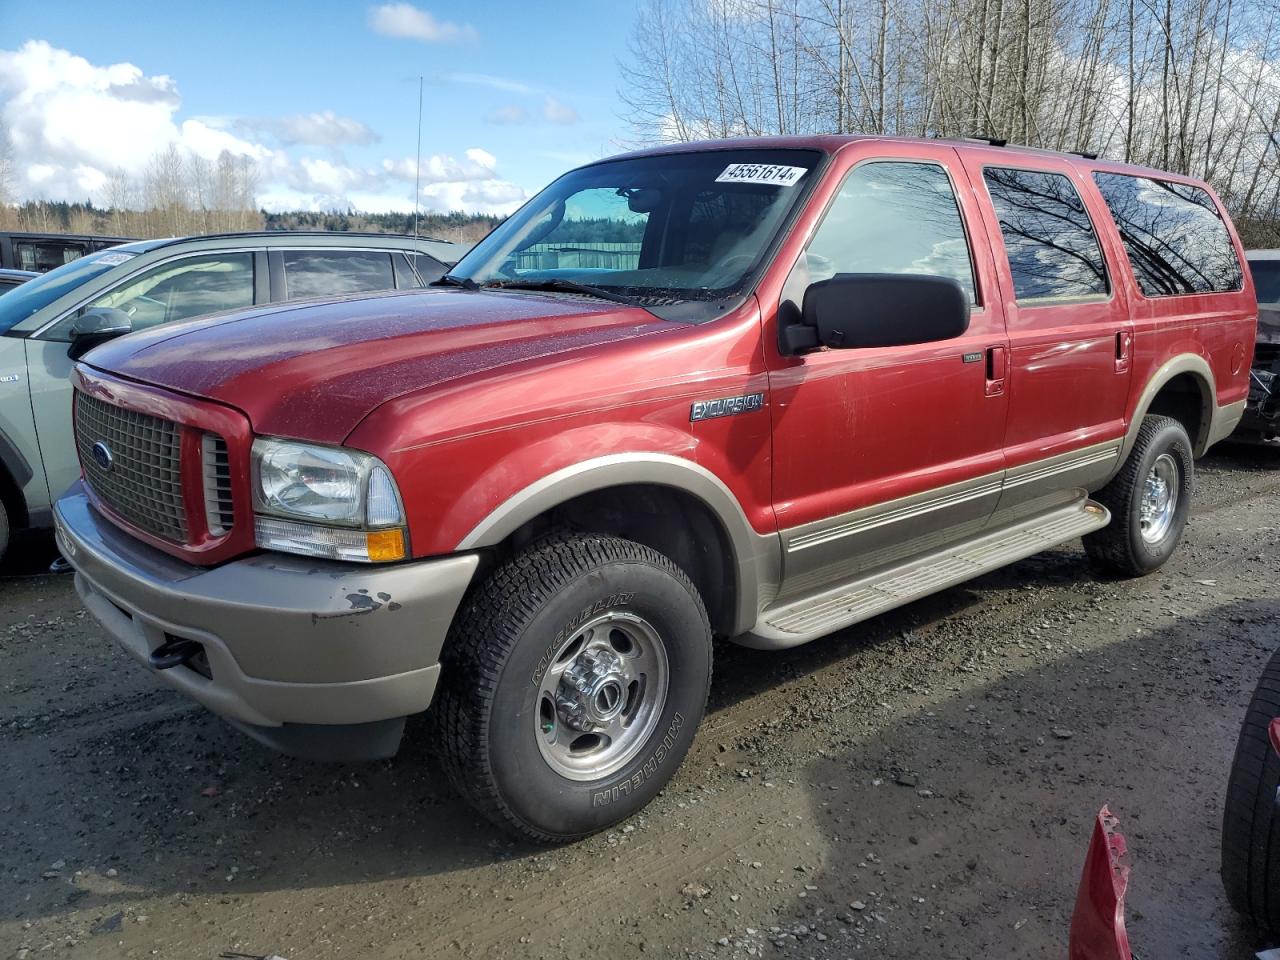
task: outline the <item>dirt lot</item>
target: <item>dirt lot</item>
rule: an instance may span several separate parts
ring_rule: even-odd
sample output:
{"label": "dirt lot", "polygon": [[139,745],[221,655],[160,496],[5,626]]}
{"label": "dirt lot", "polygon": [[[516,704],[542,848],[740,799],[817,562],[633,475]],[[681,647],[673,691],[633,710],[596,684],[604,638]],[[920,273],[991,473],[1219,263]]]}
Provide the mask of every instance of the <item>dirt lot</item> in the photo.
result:
{"label": "dirt lot", "polygon": [[1219,813],[1237,728],[1254,681],[1280,637],[1280,451],[1231,447],[1202,463],[1193,524],[1170,568],[1139,582],[1102,582],[1092,576],[1077,545],[1053,551],[816,644],[781,654],[722,648],[707,722],[677,779],[645,814],[616,832],[556,851],[513,842],[470,814],[442,783],[422,730],[393,763],[322,767],[275,756],[153,682],[115,650],[78,605],[69,576],[39,575],[50,549],[47,539],[28,540],[0,583],[0,777],[0,956],[213,958],[225,950],[299,957],[447,957],[1061,957],[1093,813],[1106,801],[1122,819],[1134,863],[1128,927],[1141,957],[1246,957],[1255,946],[1225,903],[1217,876]]}

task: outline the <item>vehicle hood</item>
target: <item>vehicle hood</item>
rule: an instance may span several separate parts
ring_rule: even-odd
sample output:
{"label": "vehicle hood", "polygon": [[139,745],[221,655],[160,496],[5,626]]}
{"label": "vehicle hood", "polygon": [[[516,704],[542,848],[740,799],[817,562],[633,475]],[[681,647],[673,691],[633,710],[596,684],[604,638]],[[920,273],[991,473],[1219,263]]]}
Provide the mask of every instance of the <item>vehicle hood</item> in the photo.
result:
{"label": "vehicle hood", "polygon": [[126,378],[234,406],[247,414],[256,433],[339,443],[374,409],[388,400],[462,378],[483,375],[502,368],[668,330],[674,326],[639,308],[574,297],[445,289],[259,308],[167,325],[111,341],[86,354],[86,365]]}
{"label": "vehicle hood", "polygon": [[1259,320],[1257,336],[1257,342],[1272,344],[1280,343],[1280,304],[1259,305]]}

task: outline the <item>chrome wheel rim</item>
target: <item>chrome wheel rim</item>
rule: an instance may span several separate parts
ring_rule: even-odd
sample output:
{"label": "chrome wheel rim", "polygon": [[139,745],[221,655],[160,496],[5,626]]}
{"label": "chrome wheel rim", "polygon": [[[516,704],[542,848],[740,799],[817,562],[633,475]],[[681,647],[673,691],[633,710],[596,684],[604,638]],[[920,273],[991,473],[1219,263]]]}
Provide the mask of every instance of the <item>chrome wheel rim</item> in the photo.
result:
{"label": "chrome wheel rim", "polygon": [[656,629],[646,620],[628,611],[607,611],[588,621],[560,646],[540,682],[533,720],[535,737],[544,760],[560,775],[578,781],[596,780],[616,772],[634,758],[655,731],[667,699],[669,674],[666,647]]}
{"label": "chrome wheel rim", "polygon": [[1140,530],[1145,543],[1157,543],[1164,539],[1172,528],[1180,494],[1180,469],[1172,455],[1166,453],[1157,458],[1146,478],[1139,513]]}

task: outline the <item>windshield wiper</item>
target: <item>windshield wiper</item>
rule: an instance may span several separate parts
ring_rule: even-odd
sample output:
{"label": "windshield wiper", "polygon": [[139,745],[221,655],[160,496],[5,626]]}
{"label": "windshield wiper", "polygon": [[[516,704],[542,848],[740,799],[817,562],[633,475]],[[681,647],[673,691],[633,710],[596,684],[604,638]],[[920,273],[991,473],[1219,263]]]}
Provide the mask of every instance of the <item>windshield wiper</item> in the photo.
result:
{"label": "windshield wiper", "polygon": [[469,278],[455,276],[451,274],[446,274],[429,283],[428,286],[454,286],[469,290],[474,290],[479,289],[479,285],[473,280]]}
{"label": "windshield wiper", "polygon": [[547,278],[543,279],[521,279],[488,281],[480,285],[484,289],[519,289],[535,291],[554,291],[583,294],[618,303],[629,305],[636,305],[637,301],[633,298],[598,287],[563,278]]}

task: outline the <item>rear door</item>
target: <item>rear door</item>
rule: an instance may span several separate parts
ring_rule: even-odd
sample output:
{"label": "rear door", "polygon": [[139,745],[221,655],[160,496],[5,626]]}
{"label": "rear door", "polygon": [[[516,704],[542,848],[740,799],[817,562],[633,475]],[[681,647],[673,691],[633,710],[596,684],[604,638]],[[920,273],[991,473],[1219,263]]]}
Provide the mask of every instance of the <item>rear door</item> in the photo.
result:
{"label": "rear door", "polygon": [[839,273],[912,273],[947,276],[961,283],[972,303],[968,333],[952,340],[907,346],[828,350],[789,357],[778,352],[776,331],[767,332],[774,445],[774,505],[785,548],[780,599],[801,595],[969,535],[984,526],[997,502],[1003,471],[1003,443],[1007,405],[1004,368],[1007,345],[998,290],[981,219],[955,150],[944,145],[876,143],[843,150],[831,175],[840,183],[783,289],[781,310],[801,302],[807,285]]}
{"label": "rear door", "polygon": [[1107,213],[1094,208],[1096,194],[1065,159],[1047,156],[1028,159],[993,148],[962,151],[990,225],[1010,344],[1008,420],[1005,439],[1006,479],[998,514],[1037,512],[1074,497],[1076,488],[1091,489],[1113,472],[1125,430],[1124,414],[1132,374],[1133,328],[1124,291],[1113,282],[1094,223]]}

